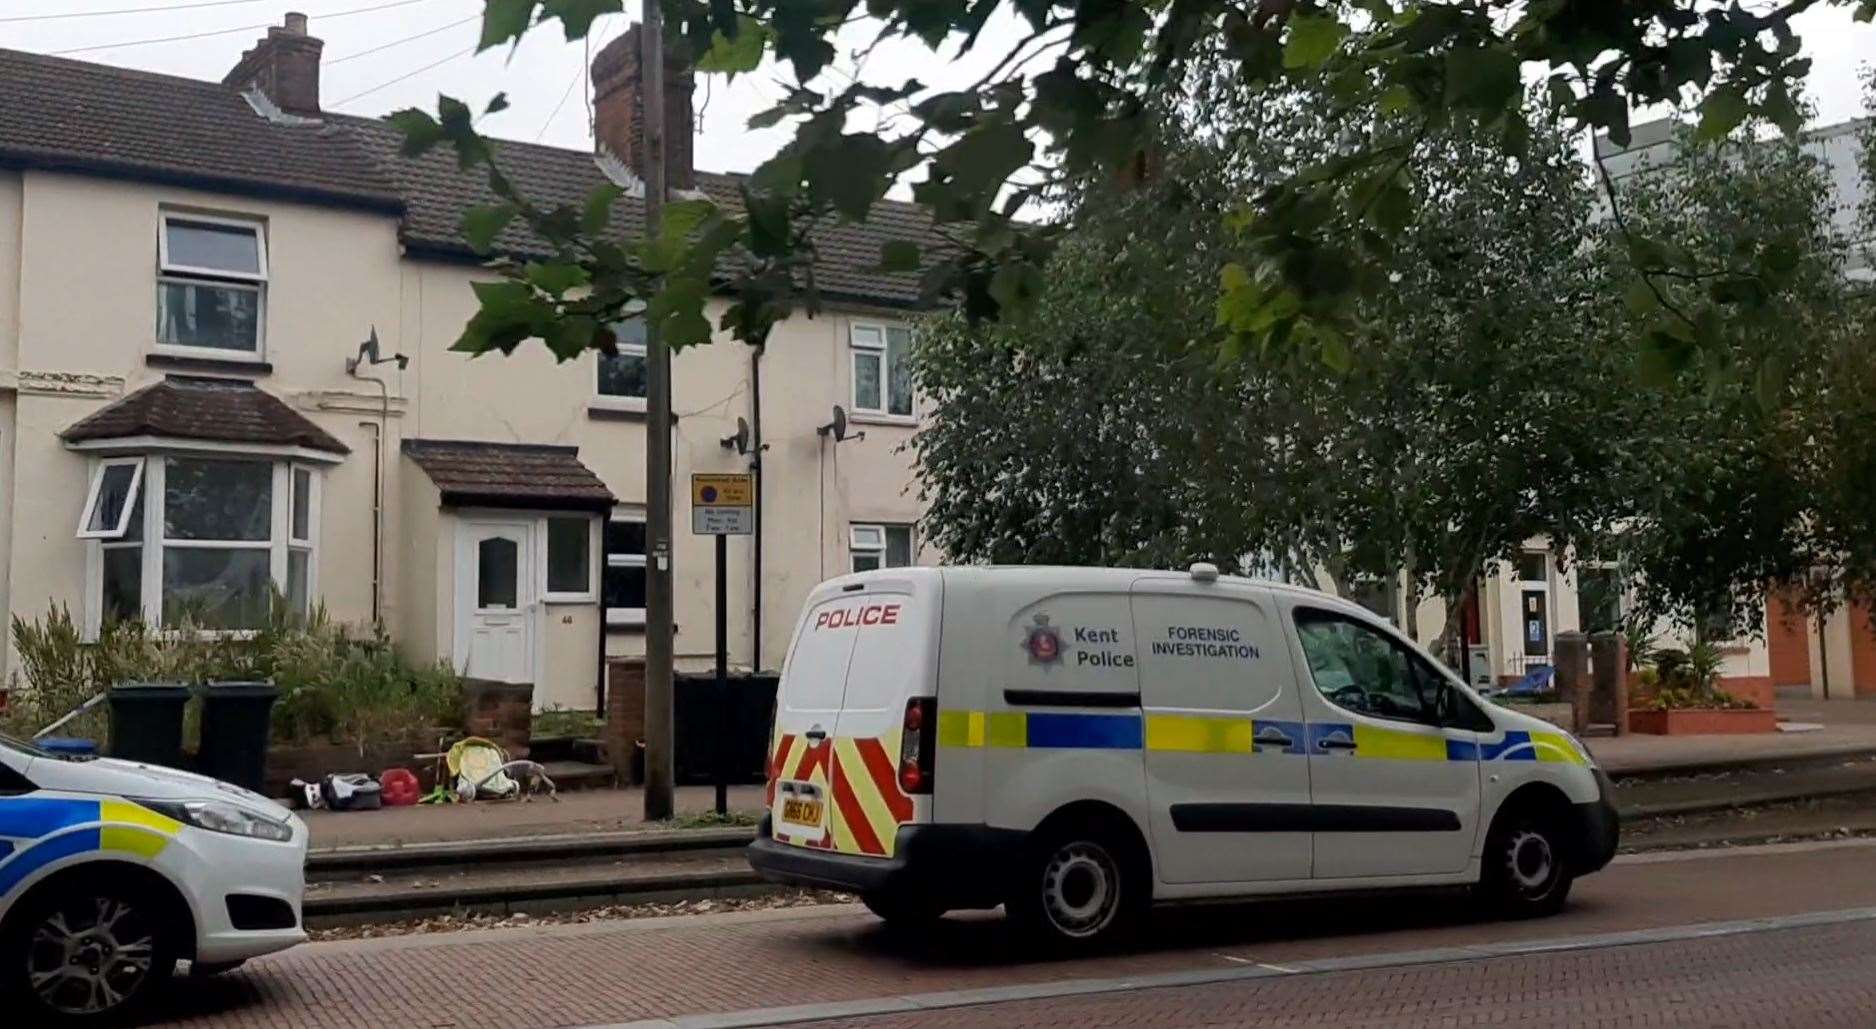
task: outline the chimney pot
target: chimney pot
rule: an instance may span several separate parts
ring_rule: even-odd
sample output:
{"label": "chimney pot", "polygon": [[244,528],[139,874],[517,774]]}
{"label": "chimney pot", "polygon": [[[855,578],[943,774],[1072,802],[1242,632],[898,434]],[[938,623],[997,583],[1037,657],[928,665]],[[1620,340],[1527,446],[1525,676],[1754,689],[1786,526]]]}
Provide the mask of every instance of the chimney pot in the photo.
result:
{"label": "chimney pot", "polygon": [[[646,178],[641,49],[642,26],[635,24],[595,55],[590,71],[594,92],[594,132],[596,149],[616,157],[641,179]],[[688,50],[667,40],[665,63],[665,158],[668,186],[673,191],[695,189],[694,146],[695,124],[693,104],[695,77]]]}
{"label": "chimney pot", "polygon": [[274,27],[248,51],[223,79],[223,84],[244,92],[257,88],[283,111],[291,114],[317,117],[320,113],[320,63],[324,42],[307,34],[307,15],[295,12],[286,15],[283,25]]}

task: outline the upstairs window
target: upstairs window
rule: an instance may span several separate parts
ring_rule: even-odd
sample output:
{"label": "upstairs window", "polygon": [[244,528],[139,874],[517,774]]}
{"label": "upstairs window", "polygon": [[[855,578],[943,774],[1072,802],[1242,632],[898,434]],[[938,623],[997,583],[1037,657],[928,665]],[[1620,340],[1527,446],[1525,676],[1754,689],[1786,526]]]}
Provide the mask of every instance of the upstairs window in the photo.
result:
{"label": "upstairs window", "polygon": [[851,569],[853,573],[908,566],[913,563],[912,530],[911,525],[856,524],[851,527],[850,541]]}
{"label": "upstairs window", "polygon": [[267,276],[267,259],[264,232],[259,222],[180,213],[163,213],[159,238],[158,309],[157,343],[163,347],[258,359],[261,353]]}
{"label": "upstairs window", "polygon": [[648,389],[645,326],[642,318],[633,318],[616,326],[616,355],[600,354],[598,359],[597,394],[606,405],[631,410],[644,410]]}
{"label": "upstairs window", "polygon": [[904,326],[854,323],[850,330],[852,361],[852,409],[858,413],[909,419],[914,414],[910,364],[911,330]]}

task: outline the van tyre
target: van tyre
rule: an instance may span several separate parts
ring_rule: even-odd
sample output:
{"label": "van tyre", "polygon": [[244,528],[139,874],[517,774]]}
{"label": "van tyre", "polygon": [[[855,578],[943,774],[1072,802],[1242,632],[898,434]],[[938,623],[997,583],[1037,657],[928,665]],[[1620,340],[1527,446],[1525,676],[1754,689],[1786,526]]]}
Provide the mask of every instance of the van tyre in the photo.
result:
{"label": "van tyre", "polygon": [[934,901],[895,893],[874,892],[862,894],[861,899],[868,910],[886,923],[888,929],[915,928],[928,925],[943,917],[945,909]]}
{"label": "van tyre", "polygon": [[0,995],[28,1013],[23,1024],[81,1026],[121,1024],[143,1010],[171,976],[177,960],[177,948],[167,914],[144,892],[111,883],[99,877],[87,876],[67,880],[27,898],[8,920],[0,947]]}
{"label": "van tyre", "polygon": [[1104,949],[1129,938],[1142,923],[1149,903],[1146,862],[1138,847],[1122,833],[1096,820],[1043,827],[1027,844],[1006,903],[1006,911],[1018,929],[1035,942],[1053,950],[1072,953]]}
{"label": "van tyre", "polygon": [[1487,839],[1482,866],[1482,875],[1478,890],[1480,899],[1491,913],[1504,918],[1529,918],[1553,915],[1563,907],[1574,881],[1564,841],[1553,820],[1530,813],[1513,813],[1496,824]]}

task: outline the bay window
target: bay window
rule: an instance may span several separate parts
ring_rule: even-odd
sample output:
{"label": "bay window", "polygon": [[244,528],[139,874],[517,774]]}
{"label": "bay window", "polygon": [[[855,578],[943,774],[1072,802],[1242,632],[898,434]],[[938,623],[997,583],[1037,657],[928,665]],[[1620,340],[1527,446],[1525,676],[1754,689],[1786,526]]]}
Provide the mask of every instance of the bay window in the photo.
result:
{"label": "bay window", "polygon": [[319,475],[308,466],[260,457],[153,455],[98,461],[77,536],[91,542],[91,628],[116,620],[139,618],[154,626],[188,625],[212,630],[251,630],[265,625],[276,589],[296,611],[306,612],[315,594]]}
{"label": "bay window", "polygon": [[161,347],[222,357],[257,359],[261,356],[268,260],[261,222],[176,212],[162,213],[158,242],[157,342]]}

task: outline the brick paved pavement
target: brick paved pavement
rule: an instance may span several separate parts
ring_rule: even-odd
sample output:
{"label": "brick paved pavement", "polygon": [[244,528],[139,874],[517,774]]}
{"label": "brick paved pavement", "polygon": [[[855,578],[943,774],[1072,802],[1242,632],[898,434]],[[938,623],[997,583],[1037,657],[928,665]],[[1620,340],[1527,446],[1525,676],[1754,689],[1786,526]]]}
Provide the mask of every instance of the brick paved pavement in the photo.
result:
{"label": "brick paved pavement", "polygon": [[1336,1027],[1557,1026],[1722,1026],[1761,1027],[1868,1026],[1876,1024],[1876,922],[1757,933],[1719,938],[1376,970],[1320,974],[965,1007],[923,1013],[804,1023],[814,1029],[1016,1029],[1239,1025]]}
{"label": "brick paved pavement", "polygon": [[1088,977],[1163,972],[1571,935],[1876,905],[1876,878],[1866,874],[1876,846],[1831,848],[1781,848],[1749,854],[1655,855],[1624,861],[1580,883],[1570,909],[1556,918],[1522,923],[1475,923],[1464,905],[1425,897],[1257,904],[1163,912],[1139,951],[1092,961],[1046,963],[1020,951],[994,917],[952,917],[921,940],[898,940],[851,907],[420,936],[307,946],[254,964],[225,978],[180,984],[169,1012],[176,1024],[192,1026],[474,1027],[526,1029]]}

